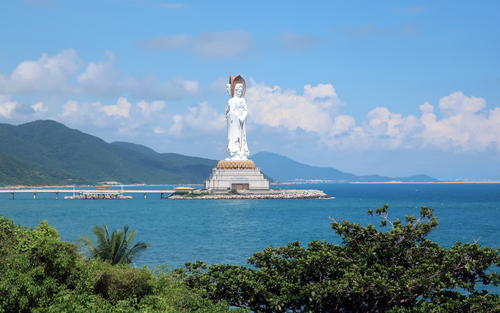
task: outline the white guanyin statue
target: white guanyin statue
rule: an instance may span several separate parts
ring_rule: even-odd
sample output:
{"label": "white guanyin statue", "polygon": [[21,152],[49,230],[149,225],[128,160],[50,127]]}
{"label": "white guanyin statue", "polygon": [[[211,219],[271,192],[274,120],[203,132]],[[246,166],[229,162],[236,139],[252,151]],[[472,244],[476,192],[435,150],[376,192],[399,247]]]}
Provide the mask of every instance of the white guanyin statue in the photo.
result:
{"label": "white guanyin statue", "polygon": [[244,79],[239,75],[229,77],[229,84],[226,85],[229,96],[231,97],[228,101],[226,109],[227,131],[227,149],[229,157],[225,160],[247,160],[249,153],[246,136],[246,120],[248,112],[246,102],[244,97],[246,89],[246,84]]}
{"label": "white guanyin statue", "polygon": [[212,190],[228,191],[233,190],[269,190],[269,182],[260,171],[252,160],[248,160],[249,152],[246,135],[246,120],[248,113],[247,105],[245,99],[246,84],[244,79],[239,75],[229,77],[229,84],[226,85],[230,98],[227,103],[225,113],[227,124],[227,147],[228,157],[224,160],[218,161],[217,165],[213,170],[209,178],[205,183],[205,188],[210,194]]}

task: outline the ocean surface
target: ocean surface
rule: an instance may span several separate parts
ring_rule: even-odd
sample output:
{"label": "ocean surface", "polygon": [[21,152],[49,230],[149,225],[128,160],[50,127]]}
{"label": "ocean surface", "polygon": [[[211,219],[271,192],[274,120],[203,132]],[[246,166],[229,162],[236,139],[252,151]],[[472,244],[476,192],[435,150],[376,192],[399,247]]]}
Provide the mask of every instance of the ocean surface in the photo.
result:
{"label": "ocean surface", "polygon": [[[131,200],[56,200],[52,194],[39,195],[34,201],[31,194],[16,195],[16,200],[10,200],[10,194],[0,194],[0,214],[13,219],[16,223],[32,227],[45,220],[58,229],[64,240],[75,242],[82,235],[92,236],[91,230],[94,225],[106,224],[112,229],[127,225],[138,232],[137,239],[148,242],[152,245],[136,259],[136,265],[143,266],[167,265],[171,268],[182,266],[185,262],[201,260],[207,263],[222,263],[245,264],[248,257],[270,245],[276,246],[295,241],[306,243],[312,240],[323,240],[339,243],[339,238],[330,228],[331,218],[367,224],[378,224],[379,218],[369,216],[366,211],[390,204],[389,216],[402,218],[406,215],[417,215],[421,206],[430,206],[439,220],[439,227],[431,233],[430,238],[448,247],[457,241],[466,242],[476,241],[481,244],[498,248],[500,244],[500,184],[318,184],[310,185],[276,186],[281,188],[306,189],[322,189],[335,199],[270,200],[161,200],[157,194],[144,199],[138,194]],[[139,188],[166,189],[172,186],[152,186]]]}

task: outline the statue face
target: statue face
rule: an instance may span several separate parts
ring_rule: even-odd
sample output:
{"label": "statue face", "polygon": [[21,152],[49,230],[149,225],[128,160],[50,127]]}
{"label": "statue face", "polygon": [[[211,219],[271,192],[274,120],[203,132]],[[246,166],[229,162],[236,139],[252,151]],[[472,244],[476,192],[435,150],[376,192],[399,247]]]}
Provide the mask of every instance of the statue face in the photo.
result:
{"label": "statue face", "polygon": [[234,92],[235,96],[239,97],[240,98],[242,97],[243,93],[243,84],[239,83],[235,85]]}

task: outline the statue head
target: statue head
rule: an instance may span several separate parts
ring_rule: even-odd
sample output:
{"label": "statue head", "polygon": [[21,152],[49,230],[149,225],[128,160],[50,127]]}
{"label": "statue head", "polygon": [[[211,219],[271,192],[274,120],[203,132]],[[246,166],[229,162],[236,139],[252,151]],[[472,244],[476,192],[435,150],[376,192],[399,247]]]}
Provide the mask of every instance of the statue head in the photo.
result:
{"label": "statue head", "polygon": [[230,76],[229,78],[230,92],[230,96],[233,97],[235,96],[240,97],[244,97],[246,90],[246,83],[242,76],[241,75],[237,75],[235,76]]}
{"label": "statue head", "polygon": [[238,82],[235,86],[234,91],[234,96],[239,97],[237,98],[241,98],[243,95],[243,88],[244,90],[243,84],[239,83]]}

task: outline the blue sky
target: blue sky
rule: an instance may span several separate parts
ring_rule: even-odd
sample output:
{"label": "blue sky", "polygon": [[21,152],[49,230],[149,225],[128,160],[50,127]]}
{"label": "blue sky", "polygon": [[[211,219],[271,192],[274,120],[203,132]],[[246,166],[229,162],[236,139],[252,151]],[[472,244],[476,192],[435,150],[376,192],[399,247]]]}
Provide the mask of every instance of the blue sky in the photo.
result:
{"label": "blue sky", "polygon": [[16,124],[38,119],[53,119],[110,141],[119,140],[145,144],[161,152],[176,152],[219,159],[225,157],[224,84],[229,74],[241,73],[248,81],[248,137],[251,152],[273,151],[310,164],[331,166],[358,174],[408,175],[422,173],[442,178],[500,179],[500,4],[496,1],[190,1],[130,0],[89,1],[25,0],[21,1],[3,1],[0,6],[0,122]]}

